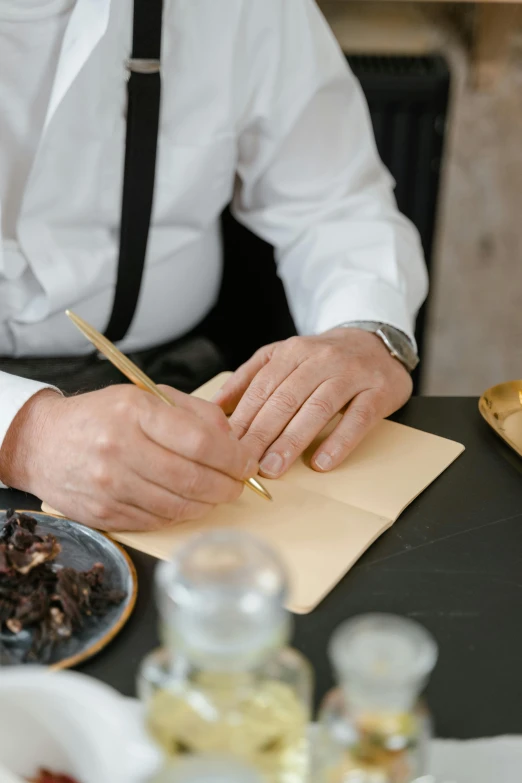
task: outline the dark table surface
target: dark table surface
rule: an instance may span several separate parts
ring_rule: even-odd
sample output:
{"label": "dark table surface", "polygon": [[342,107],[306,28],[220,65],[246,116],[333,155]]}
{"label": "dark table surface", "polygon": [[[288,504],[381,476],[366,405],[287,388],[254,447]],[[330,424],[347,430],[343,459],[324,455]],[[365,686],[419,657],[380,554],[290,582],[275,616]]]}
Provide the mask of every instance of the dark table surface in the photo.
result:
{"label": "dark table surface", "polygon": [[[395,418],[401,422],[463,443],[467,451],[405,511],[397,523],[373,545],[333,592],[312,614],[296,618],[294,643],[315,664],[317,688],[316,695],[319,700],[333,683],[326,653],[326,644],[335,627],[344,619],[363,612],[392,612],[416,618],[434,634],[440,646],[440,659],[426,694],[435,717],[437,735],[461,738],[522,732],[522,460],[506,448],[479,418],[476,400],[468,398],[415,398]],[[157,644],[156,617],[153,596],[153,559],[131,551],[139,576],[139,596],[135,612],[127,626],[108,648],[83,667],[83,671],[109,683],[127,695],[133,694],[136,670],[142,657]],[[37,502],[19,493],[0,491],[0,507],[37,508]]]}

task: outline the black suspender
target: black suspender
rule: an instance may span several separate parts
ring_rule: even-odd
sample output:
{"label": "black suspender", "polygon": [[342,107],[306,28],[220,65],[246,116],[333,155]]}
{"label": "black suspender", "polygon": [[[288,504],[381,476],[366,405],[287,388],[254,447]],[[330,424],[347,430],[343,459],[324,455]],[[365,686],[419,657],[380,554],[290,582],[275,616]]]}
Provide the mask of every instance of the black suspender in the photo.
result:
{"label": "black suspender", "polygon": [[161,91],[160,60],[162,21],[162,0],[134,0],[133,42],[132,57],[128,64],[129,70],[126,145],[120,232],[120,246],[116,286],[112,313],[105,334],[113,343],[122,340],[130,327],[137,306],[145,261],[150,222],[153,202]]}

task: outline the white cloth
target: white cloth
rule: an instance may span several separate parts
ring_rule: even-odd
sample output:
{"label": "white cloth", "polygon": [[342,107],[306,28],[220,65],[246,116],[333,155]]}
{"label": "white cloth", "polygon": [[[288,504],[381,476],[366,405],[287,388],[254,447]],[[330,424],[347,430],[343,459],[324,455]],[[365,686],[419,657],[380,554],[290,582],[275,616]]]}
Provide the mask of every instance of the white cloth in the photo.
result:
{"label": "white cloth", "polygon": [[42,131],[57,64],[60,49],[72,2],[67,0],[0,0],[0,49],[2,64],[0,71],[0,194],[2,240],[15,240],[17,222],[25,186]]}
{"label": "white cloth", "polygon": [[431,774],[419,780],[418,783],[520,783],[522,766],[522,736],[510,735],[461,741],[445,739],[435,739],[432,743],[430,755],[430,766]]}
{"label": "white cloth", "polygon": [[[278,266],[299,331],[313,334],[350,320],[386,321],[412,336],[414,317],[426,293],[426,274],[417,233],[395,208],[391,179],[377,157],[363,95],[313,0],[165,0],[162,60],[163,95],[155,201],[143,289],[135,321],[122,349],[144,348],[179,336],[201,320],[216,300],[220,276],[219,213],[233,195],[236,217],[276,247]],[[67,25],[42,128],[21,200],[14,245],[2,245],[0,256],[0,355],[70,355],[89,350],[86,342],[62,314],[70,306],[103,331],[111,309],[116,270],[125,129],[126,61],[131,49],[132,3],[107,0],[77,0]],[[36,386],[0,373],[0,445],[25,388],[28,396]],[[29,118],[35,107],[24,105],[29,89],[14,95],[7,83],[10,71],[0,44],[0,113]],[[2,183],[3,211],[14,209]],[[245,260],[245,277],[261,273]],[[24,36],[25,22],[19,24],[19,35]],[[4,102],[9,91],[13,105]]]}

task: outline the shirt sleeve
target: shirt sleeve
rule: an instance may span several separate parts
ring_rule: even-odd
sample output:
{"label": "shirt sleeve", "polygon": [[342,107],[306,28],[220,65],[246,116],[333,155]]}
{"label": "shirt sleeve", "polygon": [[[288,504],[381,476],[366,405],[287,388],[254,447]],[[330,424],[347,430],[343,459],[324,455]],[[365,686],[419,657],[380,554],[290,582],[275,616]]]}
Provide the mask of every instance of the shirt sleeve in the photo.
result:
{"label": "shirt sleeve", "polygon": [[[18,412],[33,395],[45,388],[55,388],[46,384],[19,377],[0,371],[0,449],[11,424]],[[5,485],[0,482],[0,488],[5,488]]]}
{"label": "shirt sleeve", "polygon": [[234,214],[243,224],[275,246],[278,268],[299,333],[307,334],[320,333],[342,323],[357,320],[381,321],[400,329],[412,339],[416,314],[427,293],[427,274],[418,233],[411,223],[398,211],[393,192],[394,182],[378,156],[367,106],[358,81],[354,77],[332,33],[313,0],[261,0],[265,10],[262,19],[253,12],[248,15],[253,28],[246,31],[243,46],[249,46],[250,62],[242,68],[245,75],[243,117],[239,132],[237,183],[233,206]]}

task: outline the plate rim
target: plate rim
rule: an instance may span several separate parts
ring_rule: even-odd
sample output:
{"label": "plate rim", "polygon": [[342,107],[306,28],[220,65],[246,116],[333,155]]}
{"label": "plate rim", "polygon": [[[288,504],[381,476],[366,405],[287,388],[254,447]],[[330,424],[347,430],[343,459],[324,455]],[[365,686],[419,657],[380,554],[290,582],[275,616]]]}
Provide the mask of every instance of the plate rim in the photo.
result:
{"label": "plate rim", "polygon": [[[135,607],[138,594],[138,579],[135,566],[128,552],[116,541],[103,531],[92,528],[87,528],[94,531],[106,539],[123,557],[127,565],[131,577],[132,589],[126,607],[117,621],[100,639],[81,652],[46,666],[49,671],[56,671],[73,668],[95,656],[113,641],[128,621]],[[40,510],[39,511],[15,508],[16,513],[22,513],[30,515],[38,515],[46,517],[50,520],[62,519],[80,527],[88,527],[67,517],[59,517]],[[5,514],[8,509],[0,509]]]}

